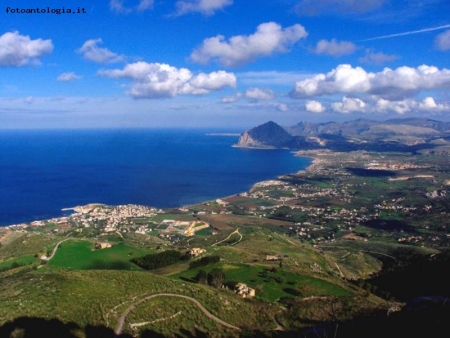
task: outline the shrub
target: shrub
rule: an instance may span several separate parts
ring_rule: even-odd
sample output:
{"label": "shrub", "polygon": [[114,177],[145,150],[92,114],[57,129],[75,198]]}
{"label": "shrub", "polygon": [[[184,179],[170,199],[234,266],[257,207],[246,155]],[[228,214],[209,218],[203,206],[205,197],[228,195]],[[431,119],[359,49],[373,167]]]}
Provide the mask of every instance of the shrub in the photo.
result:
{"label": "shrub", "polygon": [[168,250],[160,253],[155,254],[151,254],[131,259],[131,263],[132,262],[142,268],[147,270],[151,270],[160,268],[168,266],[176,263],[184,259],[184,255],[178,251],[174,250]]}

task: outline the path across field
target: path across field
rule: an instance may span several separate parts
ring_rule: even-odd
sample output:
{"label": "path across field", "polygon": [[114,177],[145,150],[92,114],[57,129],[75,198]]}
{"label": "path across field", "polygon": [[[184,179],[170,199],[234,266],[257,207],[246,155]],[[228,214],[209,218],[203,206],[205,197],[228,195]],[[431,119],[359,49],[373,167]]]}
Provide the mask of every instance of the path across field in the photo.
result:
{"label": "path across field", "polygon": [[122,332],[125,319],[129,313],[135,309],[138,305],[144,302],[153,298],[160,297],[172,297],[183,298],[188,300],[192,302],[210,319],[224,326],[240,331],[241,329],[237,327],[225,322],[217,317],[213,315],[199,302],[195,299],[191,297],[182,295],[166,293],[160,293],[162,294],[157,294],[146,297],[136,302],[128,307],[123,313],[119,319],[116,327],[115,334],[119,336]]}

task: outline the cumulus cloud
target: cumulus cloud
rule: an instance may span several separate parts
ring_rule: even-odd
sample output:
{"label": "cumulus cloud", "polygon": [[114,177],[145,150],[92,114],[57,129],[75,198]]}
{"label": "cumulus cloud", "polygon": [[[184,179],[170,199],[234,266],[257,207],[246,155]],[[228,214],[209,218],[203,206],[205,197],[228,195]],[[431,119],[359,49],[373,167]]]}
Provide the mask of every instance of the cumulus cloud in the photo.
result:
{"label": "cumulus cloud", "polygon": [[364,112],[366,107],[366,103],[360,99],[358,98],[351,98],[343,97],[341,102],[336,102],[331,104],[331,107],[333,111],[345,114],[349,113],[358,112]]}
{"label": "cumulus cloud", "polygon": [[0,66],[23,66],[32,63],[39,63],[39,58],[44,55],[51,53],[53,49],[53,45],[51,40],[37,39],[33,40],[28,36],[20,35],[18,31],[8,32],[0,36]]}
{"label": "cumulus cloud", "polygon": [[367,49],[365,55],[365,56],[359,58],[359,62],[369,64],[375,65],[379,65],[396,60],[399,57],[396,55],[390,55],[379,52],[378,53],[374,52],[369,49]]}
{"label": "cumulus cloud", "polygon": [[448,30],[438,35],[435,40],[435,45],[438,50],[440,50],[445,51],[450,50],[450,30]]}
{"label": "cumulus cloud", "polygon": [[206,64],[212,61],[216,61],[225,66],[232,67],[239,66],[252,61],[258,58],[268,56],[275,53],[287,52],[292,45],[302,38],[306,37],[307,33],[303,26],[298,24],[285,28],[274,22],[269,22],[258,25],[255,33],[247,36],[243,35],[232,36],[228,41],[221,35],[205,39],[200,47],[194,50],[190,56],[192,61],[202,64]]}
{"label": "cumulus cloud", "polygon": [[189,81],[189,85],[195,88],[201,88],[207,91],[216,91],[221,89],[226,86],[234,87],[236,84],[236,78],[234,74],[228,73],[224,71],[213,72],[208,74],[202,73],[192,77],[193,78]]}
{"label": "cumulus cloud", "polygon": [[275,97],[275,93],[270,89],[266,88],[260,89],[262,88],[248,88],[245,93],[245,97],[254,100],[271,100]]}
{"label": "cumulus cloud", "polygon": [[216,11],[220,10],[225,7],[233,4],[233,0],[182,0],[176,2],[175,7],[176,5],[176,11],[175,15],[178,16],[193,12],[198,12],[204,15],[209,16],[213,15]]}
{"label": "cumulus cloud", "polygon": [[69,82],[74,81],[82,78],[81,77],[81,76],[76,75],[74,72],[66,72],[61,74],[57,77],[57,81],[65,82]]}
{"label": "cumulus cloud", "polygon": [[[154,0],[141,0],[137,1],[123,0],[110,0],[109,6],[111,10],[115,12],[124,14],[128,14],[134,11],[143,12],[141,11],[149,10],[153,8]],[[129,5],[125,5],[129,3],[131,3],[130,2],[135,4]]]}
{"label": "cumulus cloud", "polygon": [[435,113],[446,112],[450,112],[450,104],[438,103],[431,97],[426,97],[421,101],[417,101],[409,99],[405,100],[395,101],[391,101],[383,99],[378,99],[375,105],[376,112],[386,113],[393,112],[402,115],[406,113],[414,111],[417,112]]}
{"label": "cumulus cloud", "polygon": [[316,113],[321,113],[325,111],[326,109],[320,102],[312,100],[313,101],[307,101],[305,105],[306,111]]}
{"label": "cumulus cloud", "polygon": [[317,54],[322,54],[329,55],[334,57],[338,57],[340,56],[353,54],[357,49],[356,45],[351,42],[345,41],[337,41],[335,38],[330,41],[324,40],[320,40],[317,44],[313,52]]}
{"label": "cumulus cloud", "polygon": [[236,75],[222,71],[213,72],[208,74],[202,73],[194,76],[191,71],[185,68],[177,68],[167,64],[155,63],[141,62],[143,61],[126,65],[123,69],[103,70],[99,71],[97,75],[113,78],[125,78],[131,80],[132,83],[129,94],[135,98],[152,98],[173,97],[180,94],[190,94],[197,95],[219,90],[225,87],[236,87]]}
{"label": "cumulus cloud", "polygon": [[450,111],[450,105],[446,104],[440,104],[436,103],[433,97],[425,97],[418,105],[419,109],[429,111]]}
{"label": "cumulus cloud", "polygon": [[241,98],[243,94],[241,92],[237,92],[235,95],[227,96],[222,97],[221,100],[222,103],[232,103],[237,101]]}
{"label": "cumulus cloud", "polygon": [[323,14],[359,14],[369,12],[381,8],[387,0],[300,0],[294,8],[298,14],[313,16]]}
{"label": "cumulus cloud", "polygon": [[85,42],[77,51],[78,53],[82,54],[85,59],[98,63],[114,63],[124,61],[124,57],[113,52],[112,52],[106,48],[102,48],[97,45],[103,43],[102,39],[98,39],[90,39]]}
{"label": "cumulus cloud", "polygon": [[292,98],[301,98],[342,93],[346,94],[357,93],[367,93],[382,98],[396,99],[398,100],[412,95],[422,90],[441,89],[450,87],[450,70],[444,68],[440,70],[437,67],[424,65],[414,68],[404,66],[393,70],[387,67],[382,71],[377,73],[367,72],[361,67],[353,67],[347,64],[342,64],[326,74],[319,74],[304,80],[296,82],[293,89],[290,94]]}

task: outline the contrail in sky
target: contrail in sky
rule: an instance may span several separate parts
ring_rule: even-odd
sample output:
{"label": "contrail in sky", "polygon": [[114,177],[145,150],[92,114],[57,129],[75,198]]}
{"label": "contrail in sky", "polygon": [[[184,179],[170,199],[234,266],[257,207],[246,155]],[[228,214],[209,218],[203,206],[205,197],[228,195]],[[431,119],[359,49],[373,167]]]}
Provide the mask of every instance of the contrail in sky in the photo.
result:
{"label": "contrail in sky", "polygon": [[446,25],[418,30],[400,33],[382,36],[366,39],[362,40],[358,40],[362,42],[376,40],[385,39],[394,37],[410,35],[414,34],[418,34],[426,32],[438,30],[448,28],[450,28],[450,24]]}

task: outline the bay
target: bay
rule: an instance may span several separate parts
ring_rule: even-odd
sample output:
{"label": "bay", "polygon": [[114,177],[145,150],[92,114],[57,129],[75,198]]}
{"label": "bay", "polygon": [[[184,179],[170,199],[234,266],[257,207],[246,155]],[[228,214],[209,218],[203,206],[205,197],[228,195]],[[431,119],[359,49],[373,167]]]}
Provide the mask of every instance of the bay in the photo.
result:
{"label": "bay", "polygon": [[163,208],[183,206],[231,195],[248,190],[254,183],[304,169],[311,163],[311,159],[296,157],[288,150],[264,150],[235,148],[231,145],[237,142],[238,136],[221,136],[216,134],[230,130],[121,129],[115,130],[0,130],[0,225],[7,225],[62,216],[61,209],[90,203],[119,204],[139,204]]}

